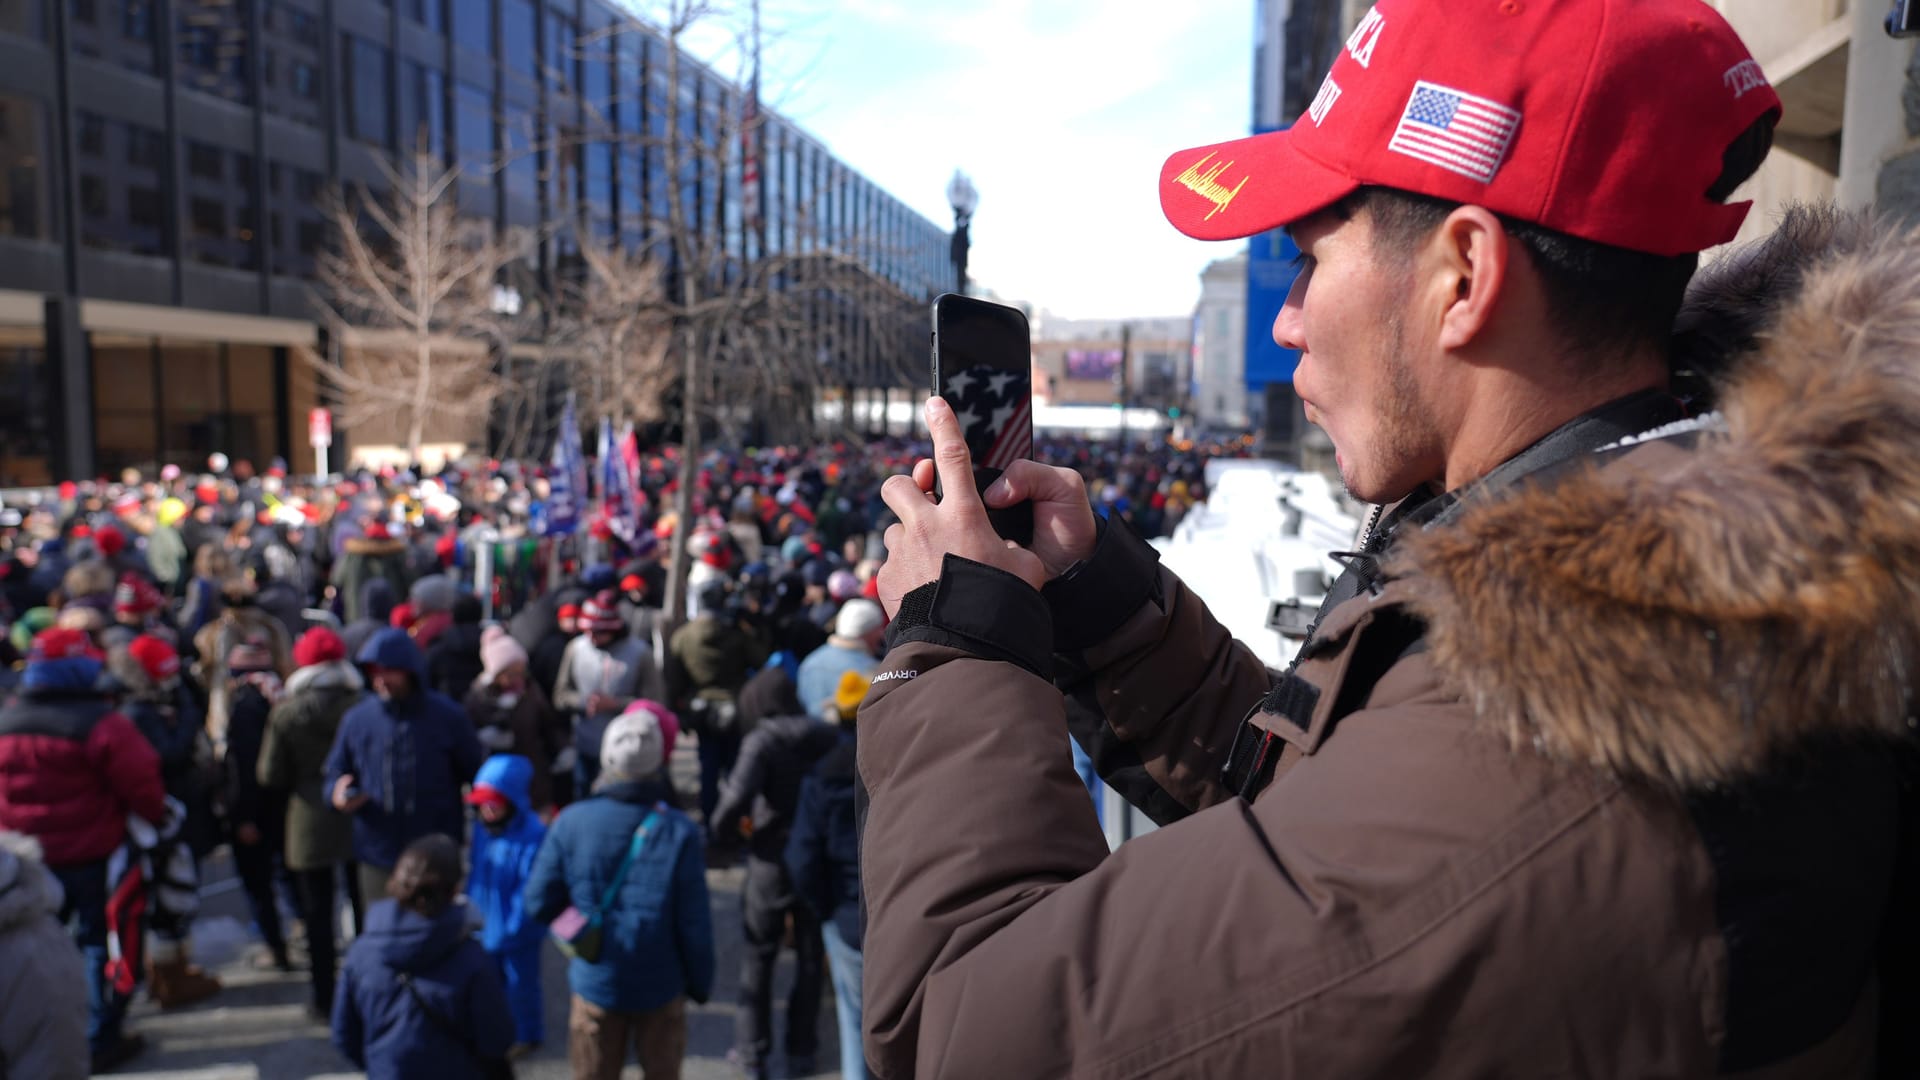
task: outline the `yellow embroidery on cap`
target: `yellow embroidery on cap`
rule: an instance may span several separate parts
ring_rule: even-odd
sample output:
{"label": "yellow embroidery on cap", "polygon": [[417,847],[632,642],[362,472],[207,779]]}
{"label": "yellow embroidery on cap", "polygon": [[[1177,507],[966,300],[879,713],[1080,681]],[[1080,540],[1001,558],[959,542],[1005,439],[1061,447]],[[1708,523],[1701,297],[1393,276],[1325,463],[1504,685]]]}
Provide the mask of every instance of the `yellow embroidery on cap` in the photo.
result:
{"label": "yellow embroidery on cap", "polygon": [[1244,178],[1230,190],[1217,179],[1235,163],[1230,161],[1213,165],[1202,171],[1215,156],[1215,151],[1210,153],[1176,177],[1174,182],[1186,188],[1214,204],[1215,209],[1202,220],[1209,220],[1219,213],[1225,211],[1250,178]]}

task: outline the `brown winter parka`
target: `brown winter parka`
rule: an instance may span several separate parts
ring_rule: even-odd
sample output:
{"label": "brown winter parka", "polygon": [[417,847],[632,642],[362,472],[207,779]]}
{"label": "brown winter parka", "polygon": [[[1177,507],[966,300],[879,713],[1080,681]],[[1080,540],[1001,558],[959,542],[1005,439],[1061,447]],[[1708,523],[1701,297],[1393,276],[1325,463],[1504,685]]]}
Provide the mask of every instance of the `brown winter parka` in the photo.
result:
{"label": "brown winter parka", "polygon": [[[1714,362],[1719,412],[1653,432],[1607,431],[1607,409],[1586,418],[1578,450],[1397,514],[1356,594],[1329,609],[1303,652],[1300,693],[1269,696],[1274,678],[1136,538],[1107,525],[1095,556],[1043,594],[996,570],[950,557],[941,580],[907,597],[861,717],[866,1055],[881,1077],[1862,1077],[1910,1066],[1875,1015],[1910,1007],[1907,971],[1919,963],[1902,920],[1884,921],[1902,888],[1903,762],[1920,600],[1920,241],[1849,219],[1807,213],[1767,244],[1704,274],[1684,314],[1689,346]],[[1067,752],[1070,729],[1113,785],[1166,826],[1110,853]],[[1272,777],[1248,803],[1221,782],[1242,719],[1271,733]]]}

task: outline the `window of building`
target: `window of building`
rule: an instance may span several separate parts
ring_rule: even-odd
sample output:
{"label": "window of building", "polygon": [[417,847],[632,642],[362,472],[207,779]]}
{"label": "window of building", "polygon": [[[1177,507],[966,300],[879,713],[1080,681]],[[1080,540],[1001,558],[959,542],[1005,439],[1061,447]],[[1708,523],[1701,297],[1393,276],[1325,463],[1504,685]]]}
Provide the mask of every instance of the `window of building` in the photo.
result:
{"label": "window of building", "polygon": [[85,247],[155,256],[165,253],[166,208],[165,143],[159,132],[136,124],[80,113],[80,128],[98,148],[80,155],[78,185],[81,193],[80,238]]}
{"label": "window of building", "polygon": [[497,151],[492,96],[487,90],[461,82],[456,89],[456,125],[455,137],[460,166],[470,177],[484,180],[489,176]]}
{"label": "window of building", "polygon": [[226,218],[224,205],[214,199],[194,198],[189,201],[189,217],[193,234],[198,239],[223,239],[226,234]]}
{"label": "window of building", "polygon": [[311,277],[314,271],[314,256],[319,252],[320,238],[324,235],[325,179],[320,173],[276,162],[269,162],[268,196],[271,202],[268,241],[272,251],[275,272],[296,277]]}
{"label": "window of building", "polygon": [[157,392],[152,339],[95,334],[90,336],[96,459],[101,472],[113,473],[128,467],[140,468],[158,463],[159,444],[156,401]]}
{"label": "window of building", "polygon": [[320,95],[318,70],[312,65],[296,61],[291,67],[288,89],[296,97],[304,101],[317,102]]}
{"label": "window of building", "polygon": [[545,42],[547,75],[550,85],[563,93],[578,85],[578,76],[576,69],[579,60],[576,27],[572,20],[550,12],[547,19],[547,33]]}
{"label": "window of building", "polygon": [[0,0],[0,31],[36,40],[45,40],[47,26],[45,0]]}
{"label": "window of building", "polygon": [[608,55],[610,44],[606,39],[597,39],[581,46],[582,54],[580,60],[581,92],[588,109],[587,115],[600,123],[613,124],[615,107],[610,81],[611,76]]}
{"label": "window of building", "polygon": [[318,16],[283,0],[268,0],[264,19],[264,34],[269,44],[266,53],[268,70],[263,70],[263,93],[265,109],[268,113],[318,127],[322,121],[323,88],[321,83],[323,32]]}
{"label": "window of building", "polygon": [[244,104],[252,104],[251,61],[254,52],[250,33],[252,0],[176,0],[177,59],[182,86]]}
{"label": "window of building", "polygon": [[400,102],[403,149],[410,152],[423,150],[438,160],[444,160],[447,152],[446,95],[444,74],[438,70],[407,60],[402,67],[402,96]]}
{"label": "window of building", "polygon": [[353,139],[380,146],[391,144],[387,106],[391,96],[388,49],[356,35],[343,33],[341,54],[343,62],[341,85],[343,130]]}
{"label": "window of building", "polygon": [[228,439],[221,346],[213,343],[160,341],[157,355],[161,368],[161,459],[165,461],[199,461],[218,448],[224,452]]}
{"label": "window of building", "polygon": [[501,126],[503,140],[502,149],[506,191],[509,197],[534,202],[539,199],[541,171],[532,136],[533,130],[531,114],[507,115]]}
{"label": "window of building", "polygon": [[103,217],[111,213],[108,186],[102,177],[95,175],[82,175],[79,180],[79,193],[81,214],[91,217],[97,216]]}
{"label": "window of building", "polygon": [[585,160],[585,195],[589,220],[593,223],[597,235],[604,237],[611,236],[611,228],[615,218],[613,146],[603,140],[595,139],[583,148]]}
{"label": "window of building", "polygon": [[119,125],[123,129],[126,148],[126,164],[134,168],[156,170],[162,168],[165,160],[165,139],[159,131],[135,124],[128,123]]}
{"label": "window of building", "polygon": [[47,110],[39,100],[15,95],[0,95],[0,234],[22,239],[51,240],[53,235],[50,196],[46,179],[49,159],[47,137]]}
{"label": "window of building", "polygon": [[[403,0],[401,10],[404,15],[413,21],[433,30],[443,30],[446,26],[444,0]],[[458,0],[457,6],[471,6],[484,10],[485,6],[484,0]]]}
{"label": "window of building", "polygon": [[153,20],[155,0],[122,0],[121,13],[121,32],[123,37],[133,40],[150,41],[154,38],[154,24]]}
{"label": "window of building", "polygon": [[501,9],[502,58],[508,71],[533,79],[538,78],[537,36],[539,29],[535,6],[528,0],[502,0]]}
{"label": "window of building", "polygon": [[91,156],[100,156],[105,154],[105,121],[96,114],[82,112],[78,114],[77,141],[79,152]]}
{"label": "window of building", "polygon": [[224,180],[224,152],[219,148],[202,142],[187,140],[188,171],[193,177],[215,181]]}
{"label": "window of building", "polygon": [[457,44],[478,54],[491,57],[494,51],[493,3],[489,0],[460,0],[450,5],[454,39]]}
{"label": "window of building", "polygon": [[0,486],[18,487],[50,484],[55,480],[51,472],[53,407],[50,378],[42,328],[35,326],[0,326]]}
{"label": "window of building", "polygon": [[131,242],[127,249],[139,254],[159,255],[164,253],[165,206],[159,187],[129,186],[127,191],[128,220],[136,232],[136,239]]}

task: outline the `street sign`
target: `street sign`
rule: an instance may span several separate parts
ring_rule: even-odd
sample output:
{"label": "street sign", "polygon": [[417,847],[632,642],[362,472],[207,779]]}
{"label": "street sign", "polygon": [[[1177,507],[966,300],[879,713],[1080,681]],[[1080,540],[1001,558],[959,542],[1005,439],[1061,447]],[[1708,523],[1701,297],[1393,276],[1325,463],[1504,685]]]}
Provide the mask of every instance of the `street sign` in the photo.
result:
{"label": "street sign", "polygon": [[316,463],[315,475],[324,476],[330,475],[327,452],[332,442],[332,420],[330,411],[323,407],[316,407],[309,411],[309,430],[310,442],[314,450]]}

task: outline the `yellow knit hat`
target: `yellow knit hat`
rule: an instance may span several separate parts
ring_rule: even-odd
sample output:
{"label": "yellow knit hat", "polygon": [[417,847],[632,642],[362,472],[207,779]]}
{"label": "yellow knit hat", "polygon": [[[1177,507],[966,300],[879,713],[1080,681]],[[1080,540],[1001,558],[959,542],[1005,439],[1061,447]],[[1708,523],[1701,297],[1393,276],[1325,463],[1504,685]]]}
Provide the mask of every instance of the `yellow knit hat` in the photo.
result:
{"label": "yellow knit hat", "polygon": [[835,692],[833,702],[842,722],[848,722],[854,719],[871,686],[871,680],[858,672],[849,670],[842,675]]}

